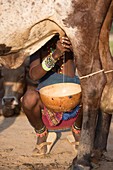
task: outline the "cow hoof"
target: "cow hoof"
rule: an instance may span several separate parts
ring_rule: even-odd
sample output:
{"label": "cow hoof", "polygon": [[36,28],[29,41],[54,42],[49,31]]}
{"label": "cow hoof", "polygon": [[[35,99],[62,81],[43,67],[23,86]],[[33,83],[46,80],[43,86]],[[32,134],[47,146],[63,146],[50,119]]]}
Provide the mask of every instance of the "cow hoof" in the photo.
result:
{"label": "cow hoof", "polygon": [[91,167],[87,166],[84,166],[79,164],[77,165],[72,165],[71,169],[69,170],[91,170]]}
{"label": "cow hoof", "polygon": [[70,170],[91,170],[92,169],[92,165],[91,165],[90,161],[87,161],[90,159],[85,160],[87,159],[79,159],[81,160],[77,159],[77,157],[73,159],[72,165]]}

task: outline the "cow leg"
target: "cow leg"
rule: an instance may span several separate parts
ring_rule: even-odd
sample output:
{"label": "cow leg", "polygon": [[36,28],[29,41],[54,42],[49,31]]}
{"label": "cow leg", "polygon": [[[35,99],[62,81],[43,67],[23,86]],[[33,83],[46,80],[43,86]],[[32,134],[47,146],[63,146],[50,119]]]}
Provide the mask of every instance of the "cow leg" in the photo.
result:
{"label": "cow leg", "polygon": [[[101,99],[101,103],[98,118],[96,132],[94,146],[95,153],[94,154],[94,159],[96,158],[97,162],[99,160],[102,155],[105,150],[106,152],[107,145],[107,141],[109,133],[110,126],[112,117],[113,107],[112,97],[113,91],[113,82],[112,84],[113,80],[112,73],[110,73],[106,75],[107,79],[107,83],[103,91]],[[110,64],[112,64],[112,61],[110,61]],[[109,63],[108,61],[107,63]]]}
{"label": "cow leg", "polygon": [[[101,96],[105,83],[105,78],[102,72],[97,75],[92,76],[94,77],[90,77],[83,80],[81,80],[82,93],[83,111],[83,121],[81,135],[80,144],[78,150],[78,154],[77,158],[74,159],[72,169],[75,170],[87,170],[91,169],[91,154],[93,149],[95,132],[96,126],[97,117],[98,113],[99,104]],[[98,86],[96,86],[97,81],[98,79]]]}
{"label": "cow leg", "polygon": [[100,150],[103,154],[104,151],[106,151],[107,145],[107,141],[109,133],[110,126],[111,122],[112,114],[102,113],[104,112],[99,111],[98,119],[97,124],[95,138],[94,147],[96,150]]}

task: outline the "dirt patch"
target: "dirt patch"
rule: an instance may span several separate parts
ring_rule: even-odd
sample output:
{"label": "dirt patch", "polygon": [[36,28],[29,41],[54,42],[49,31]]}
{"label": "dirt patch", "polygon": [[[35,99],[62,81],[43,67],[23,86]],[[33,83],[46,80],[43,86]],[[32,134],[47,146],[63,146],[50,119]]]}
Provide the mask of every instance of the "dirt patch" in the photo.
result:
{"label": "dirt patch", "polygon": [[[58,139],[53,148],[52,149],[50,154],[46,156],[42,156],[38,157],[32,155],[32,152],[35,146],[36,138],[33,128],[30,125],[26,117],[23,114],[17,117],[7,118],[0,117],[0,146],[0,170],[64,170],[69,169],[70,166],[74,157],[75,157],[75,152],[73,148],[66,138],[67,135],[71,134],[71,131],[64,132],[60,133],[58,133]],[[112,170],[113,168],[113,122],[112,122],[110,130],[109,138],[108,143],[108,150],[107,157],[106,161],[105,159],[100,163],[100,167],[95,167],[95,169],[100,170]]]}

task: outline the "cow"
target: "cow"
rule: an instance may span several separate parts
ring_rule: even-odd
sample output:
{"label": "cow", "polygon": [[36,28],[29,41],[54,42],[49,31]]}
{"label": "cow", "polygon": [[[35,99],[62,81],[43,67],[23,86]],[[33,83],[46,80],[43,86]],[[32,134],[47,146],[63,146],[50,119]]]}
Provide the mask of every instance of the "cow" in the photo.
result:
{"label": "cow", "polygon": [[[11,1],[5,0],[0,2],[0,21],[1,25],[0,30],[0,63],[1,63],[13,69],[19,67],[24,60],[27,56],[33,54],[37,50],[57,33],[61,36],[66,34],[72,43],[73,51],[76,57],[76,63],[81,83],[82,92],[83,114],[83,121],[81,135],[80,146],[79,144],[77,159],[73,163],[72,169],[75,170],[87,169],[88,170],[91,168],[90,159],[91,161],[91,155],[94,143],[95,132],[95,128],[97,120],[98,110],[100,106],[100,102],[103,90],[107,82],[106,75],[102,66],[99,49],[99,38],[102,26],[106,17],[107,12],[109,11],[110,5],[113,7],[113,0],[106,0],[106,2],[103,0],[92,1],[88,0],[87,1],[81,0],[34,0],[28,1],[16,0],[18,1],[13,0]],[[13,63],[7,62],[12,59],[13,57]],[[110,114],[113,110],[111,107]]]}
{"label": "cow", "polygon": [[20,66],[17,68],[13,69],[2,66],[1,65],[0,74],[1,72],[0,78],[1,96],[0,96],[2,100],[1,101],[2,105],[2,109],[1,111],[3,116],[6,117],[16,116],[20,114],[21,110],[21,102],[20,100],[21,98],[24,94],[28,88],[35,88],[35,86],[36,86],[34,81],[30,80],[29,75],[29,58],[27,58],[25,62]]}
{"label": "cow", "polygon": [[2,98],[4,94],[3,81],[3,79],[1,75],[1,71],[0,74],[0,117],[2,114]]}

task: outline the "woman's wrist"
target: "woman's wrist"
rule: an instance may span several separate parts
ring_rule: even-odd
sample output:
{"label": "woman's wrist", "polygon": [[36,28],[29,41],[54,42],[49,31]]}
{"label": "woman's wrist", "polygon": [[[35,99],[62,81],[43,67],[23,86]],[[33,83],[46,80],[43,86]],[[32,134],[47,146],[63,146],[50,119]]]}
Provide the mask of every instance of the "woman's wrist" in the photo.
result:
{"label": "woman's wrist", "polygon": [[58,61],[54,59],[52,55],[52,54],[48,55],[42,62],[42,67],[45,71],[49,71],[54,67],[56,62]]}
{"label": "woman's wrist", "polygon": [[56,62],[58,61],[61,56],[63,56],[64,53],[58,49],[57,49],[55,50],[53,51],[55,52],[51,52],[42,62],[42,67],[45,71],[49,71],[54,67]]}
{"label": "woman's wrist", "polygon": [[55,58],[53,59],[57,61],[62,55],[63,57],[63,52],[59,51],[61,50],[56,49],[52,54],[52,57]]}

